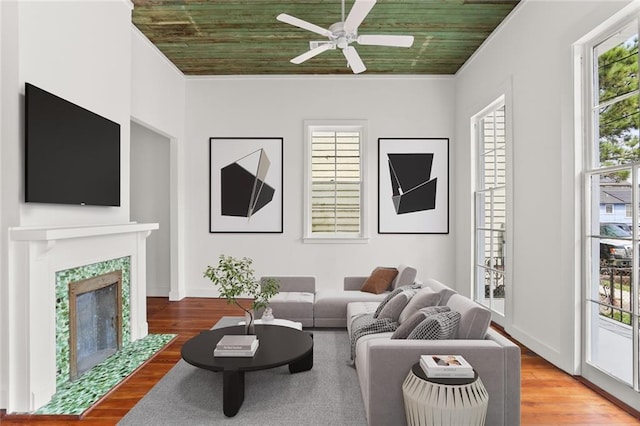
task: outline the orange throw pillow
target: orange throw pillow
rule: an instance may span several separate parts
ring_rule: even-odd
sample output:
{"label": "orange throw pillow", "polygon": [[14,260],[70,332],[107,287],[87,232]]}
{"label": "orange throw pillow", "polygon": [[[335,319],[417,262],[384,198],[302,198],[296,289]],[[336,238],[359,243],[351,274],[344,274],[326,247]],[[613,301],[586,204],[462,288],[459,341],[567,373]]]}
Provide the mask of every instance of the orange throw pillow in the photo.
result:
{"label": "orange throw pillow", "polygon": [[387,290],[392,282],[398,274],[398,270],[394,268],[377,267],[366,280],[361,288],[361,291],[367,292],[375,294],[380,294]]}

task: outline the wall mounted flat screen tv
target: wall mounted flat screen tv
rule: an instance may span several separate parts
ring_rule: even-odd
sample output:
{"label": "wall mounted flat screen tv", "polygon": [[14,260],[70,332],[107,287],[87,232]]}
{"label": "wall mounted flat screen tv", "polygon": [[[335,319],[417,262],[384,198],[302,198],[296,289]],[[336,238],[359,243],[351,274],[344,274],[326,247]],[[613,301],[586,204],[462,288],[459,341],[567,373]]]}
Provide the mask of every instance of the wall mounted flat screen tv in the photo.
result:
{"label": "wall mounted flat screen tv", "polygon": [[25,89],[25,201],[40,203],[111,206],[120,206],[120,125],[112,121],[26,82]]}

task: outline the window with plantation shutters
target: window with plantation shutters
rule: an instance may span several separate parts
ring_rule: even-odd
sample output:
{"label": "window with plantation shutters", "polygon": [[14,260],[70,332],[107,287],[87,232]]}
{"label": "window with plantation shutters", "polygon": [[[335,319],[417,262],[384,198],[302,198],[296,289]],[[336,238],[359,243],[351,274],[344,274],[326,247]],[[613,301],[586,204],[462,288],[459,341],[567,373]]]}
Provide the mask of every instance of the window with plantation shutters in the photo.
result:
{"label": "window with plantation shutters", "polygon": [[362,161],[364,126],[351,124],[307,124],[307,201],[306,210],[307,214],[305,234],[306,238],[363,238],[363,178]]}

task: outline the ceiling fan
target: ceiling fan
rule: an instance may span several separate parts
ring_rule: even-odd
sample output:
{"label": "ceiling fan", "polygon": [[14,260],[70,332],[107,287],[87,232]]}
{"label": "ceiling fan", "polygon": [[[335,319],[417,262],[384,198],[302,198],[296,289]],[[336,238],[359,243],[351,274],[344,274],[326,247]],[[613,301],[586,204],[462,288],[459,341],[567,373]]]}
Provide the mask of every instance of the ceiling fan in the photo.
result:
{"label": "ceiling fan", "polygon": [[330,49],[340,48],[347,61],[348,65],[355,74],[365,71],[366,67],[354,47],[350,45],[354,41],[361,45],[370,45],[396,47],[411,47],[415,37],[407,35],[358,35],[358,28],[375,4],[377,0],[356,0],[345,20],[345,2],[342,0],[342,21],[333,24],[327,29],[284,13],[277,16],[277,20],[327,37],[329,41],[310,42],[311,48],[310,50],[292,59],[291,63],[300,64]]}

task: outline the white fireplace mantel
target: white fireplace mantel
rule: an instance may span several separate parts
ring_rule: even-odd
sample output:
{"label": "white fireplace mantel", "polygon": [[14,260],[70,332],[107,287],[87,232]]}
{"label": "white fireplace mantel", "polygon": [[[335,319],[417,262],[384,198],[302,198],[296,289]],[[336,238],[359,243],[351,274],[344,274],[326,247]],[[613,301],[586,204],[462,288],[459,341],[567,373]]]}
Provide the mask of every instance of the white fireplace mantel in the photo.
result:
{"label": "white fireplace mantel", "polygon": [[93,237],[103,235],[109,235],[125,233],[144,232],[148,234],[153,230],[158,229],[159,225],[156,223],[149,223],[141,224],[132,222],[132,223],[109,225],[88,226],[76,227],[58,227],[54,228],[34,227],[23,227],[11,228],[10,233],[12,240],[17,241],[51,241],[74,238]]}
{"label": "white fireplace mantel", "polygon": [[55,273],[64,270],[126,256],[130,256],[130,321],[131,339],[136,340],[146,336],[148,332],[146,313],[146,239],[152,231],[160,227],[157,223],[131,223],[70,227],[17,227],[9,229],[9,305],[7,335],[7,356],[2,359],[4,371],[8,372],[8,381],[6,389],[8,397],[7,412],[31,412],[47,403],[56,390],[56,374]]}

